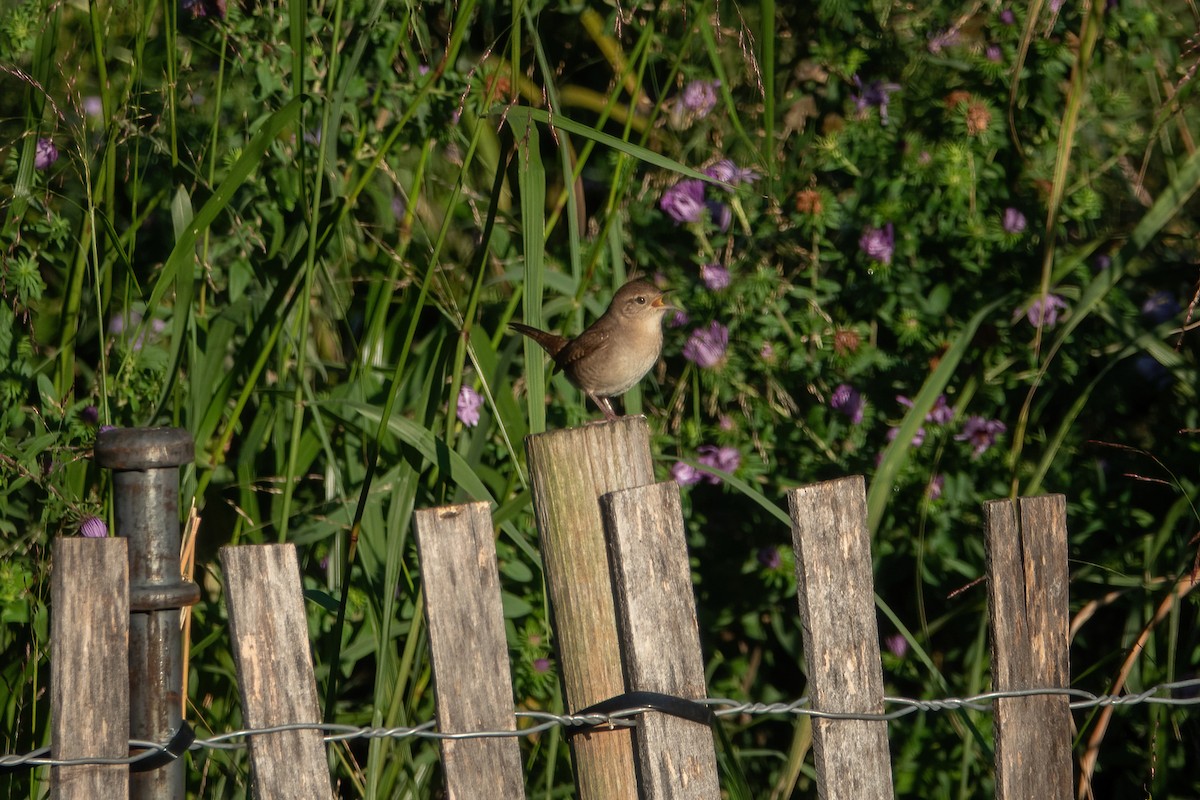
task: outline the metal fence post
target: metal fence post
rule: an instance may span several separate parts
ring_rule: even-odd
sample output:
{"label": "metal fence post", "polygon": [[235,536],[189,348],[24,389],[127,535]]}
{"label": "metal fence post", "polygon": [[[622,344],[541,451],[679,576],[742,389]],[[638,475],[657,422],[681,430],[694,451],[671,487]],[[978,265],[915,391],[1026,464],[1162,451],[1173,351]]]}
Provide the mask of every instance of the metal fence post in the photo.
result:
{"label": "metal fence post", "polygon": [[[180,577],[179,467],[194,460],[194,442],[189,432],[175,428],[108,429],[97,435],[95,462],[113,471],[115,533],[128,539],[131,625],[129,629],[130,737],[165,744],[181,726],[183,696],[181,634],[179,609],[199,601],[199,586]],[[130,796],[135,800],[184,800],[184,759],[177,759],[162,767],[130,775]]]}

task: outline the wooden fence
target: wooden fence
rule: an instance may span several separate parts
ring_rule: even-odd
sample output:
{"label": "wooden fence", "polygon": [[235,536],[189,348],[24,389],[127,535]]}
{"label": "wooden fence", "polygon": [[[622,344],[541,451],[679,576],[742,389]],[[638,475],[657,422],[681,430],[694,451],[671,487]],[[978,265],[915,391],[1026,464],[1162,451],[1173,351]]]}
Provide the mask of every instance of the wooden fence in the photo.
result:
{"label": "wooden fence", "polygon": [[[531,436],[525,445],[568,713],[596,707],[665,707],[640,714],[635,727],[596,726],[570,736],[578,796],[584,800],[720,797],[712,724],[697,703],[706,693],[679,491],[674,482],[654,483],[646,420],[627,419]],[[809,696],[814,717],[812,743],[820,797],[865,800],[893,797],[887,721],[836,717],[882,713],[884,699],[863,478],[854,476],[788,492]],[[417,511],[416,527],[435,685],[438,731],[458,733],[516,729],[492,523],[486,502]],[[52,694],[53,730],[89,733],[53,740],[54,757],[121,756],[130,736],[122,643],[128,635],[126,540],[59,539],[55,547]],[[994,690],[1069,687],[1066,509],[1061,495],[988,502],[985,507]],[[220,554],[246,728],[320,721],[297,557],[292,545],[226,547]],[[997,699],[994,714],[996,798],[1071,798],[1072,794],[1071,717],[1065,695]],[[257,798],[333,797],[323,740],[317,730],[290,730],[250,736],[250,757]],[[446,739],[440,745],[448,798],[522,798],[525,790],[517,738]],[[81,765],[52,767],[52,793],[59,798],[116,799],[130,796],[127,765]],[[98,579],[115,591],[95,592]]]}

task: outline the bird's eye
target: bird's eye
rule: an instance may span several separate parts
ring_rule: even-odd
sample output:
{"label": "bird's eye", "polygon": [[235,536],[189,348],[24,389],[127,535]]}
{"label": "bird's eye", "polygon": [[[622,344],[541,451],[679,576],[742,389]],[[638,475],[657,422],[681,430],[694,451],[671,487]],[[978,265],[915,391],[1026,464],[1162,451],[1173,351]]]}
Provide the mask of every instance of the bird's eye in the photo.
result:
{"label": "bird's eye", "polygon": [[646,298],[643,296],[637,296],[636,300],[638,304],[643,305],[646,303]]}

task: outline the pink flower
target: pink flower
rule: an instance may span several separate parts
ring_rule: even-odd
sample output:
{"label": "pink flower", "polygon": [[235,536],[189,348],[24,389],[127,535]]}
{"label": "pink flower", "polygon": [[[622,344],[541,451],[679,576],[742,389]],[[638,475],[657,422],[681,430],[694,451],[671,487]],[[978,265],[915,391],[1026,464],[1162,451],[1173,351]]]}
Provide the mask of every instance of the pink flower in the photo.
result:
{"label": "pink flower", "polygon": [[660,200],[660,208],[678,223],[694,223],[700,220],[706,207],[704,196],[704,186],[702,181],[695,179],[687,179],[679,182],[665,191]]}
{"label": "pink flower", "polygon": [[682,93],[682,104],[688,110],[694,112],[698,115],[704,115],[712,111],[717,103],[717,89],[721,85],[721,81],[712,81],[694,80],[685,86]]}
{"label": "pink flower", "polygon": [[674,481],[682,486],[692,485],[700,481],[702,477],[700,471],[691,465],[681,461],[674,464],[671,468],[671,476]]}
{"label": "pink flower", "polygon": [[849,417],[852,423],[856,425],[861,423],[864,415],[865,401],[860,392],[849,384],[841,384],[836,388],[831,396],[829,404],[832,409]]}
{"label": "pink flower", "polygon": [[873,260],[886,266],[891,264],[894,252],[894,225],[889,222],[882,228],[868,227],[864,229],[859,241],[860,250]]}
{"label": "pink flower", "polygon": [[1065,300],[1060,296],[1049,294],[1044,297],[1039,297],[1032,301],[1024,313],[1029,322],[1036,327],[1040,326],[1051,327],[1056,326],[1059,310],[1067,308]]}
{"label": "pink flower", "polygon": [[[720,447],[713,445],[705,445],[697,448],[698,456],[697,460],[702,464],[725,473],[734,473],[740,464],[740,452],[734,447]],[[715,484],[720,482],[720,478],[716,474],[706,473],[703,477],[707,482]]]}
{"label": "pink flower", "polygon": [[83,519],[79,531],[81,535],[87,538],[106,538],[108,535],[108,528],[104,521],[95,516],[88,516]]}
{"label": "pink flower", "polygon": [[1005,231],[1011,234],[1017,234],[1022,232],[1026,229],[1027,223],[1026,217],[1017,209],[1013,207],[1007,207],[1004,212],[1002,225]]}
{"label": "pink flower", "polygon": [[756,171],[750,168],[740,168],[731,160],[725,159],[717,162],[704,170],[705,174],[709,176],[732,186],[736,186],[745,183],[752,183],[760,177]]}
{"label": "pink flower", "polygon": [[945,481],[945,476],[941,474],[936,474],[929,482],[926,488],[926,497],[931,501],[939,499],[942,493]]}
{"label": "pink flower", "polygon": [[463,385],[458,396],[456,407],[457,418],[468,427],[475,427],[480,422],[480,411],[484,402],[484,398],[470,387]]}
{"label": "pink flower", "polygon": [[43,171],[47,169],[56,162],[59,156],[59,152],[51,140],[47,138],[39,138],[36,145],[35,158],[34,165],[36,170]]}
{"label": "pink flower", "polygon": [[710,368],[716,366],[723,358],[727,349],[729,336],[727,327],[715,321],[706,328],[696,328],[691,334],[682,351],[683,356],[703,368]]}
{"label": "pink flower", "polygon": [[731,276],[729,271],[719,263],[709,263],[701,266],[700,271],[701,278],[705,285],[709,290],[716,291],[723,289],[729,286],[731,282]]}
{"label": "pink flower", "polygon": [[998,435],[1006,431],[1006,426],[998,420],[988,420],[980,416],[971,416],[964,425],[962,432],[954,436],[955,441],[967,441],[973,446],[972,458],[977,458],[995,442]]}

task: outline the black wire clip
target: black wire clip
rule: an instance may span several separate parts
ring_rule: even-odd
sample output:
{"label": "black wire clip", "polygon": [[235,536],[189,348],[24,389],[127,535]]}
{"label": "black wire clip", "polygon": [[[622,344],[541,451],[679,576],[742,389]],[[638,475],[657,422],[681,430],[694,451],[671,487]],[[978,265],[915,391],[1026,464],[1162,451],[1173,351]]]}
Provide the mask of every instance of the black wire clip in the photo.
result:
{"label": "black wire clip", "polygon": [[[621,694],[574,712],[572,716],[602,715],[606,716],[621,711],[656,711],[700,724],[712,726],[716,719],[714,711],[707,705],[675,696],[656,692],[642,691],[635,691]],[[619,720],[598,722],[587,722],[567,727],[564,732],[568,738],[581,734],[591,733],[599,729],[611,729]]]}
{"label": "black wire clip", "polygon": [[185,720],[167,743],[161,750],[149,751],[142,751],[151,754],[130,763],[130,772],[148,772],[162,767],[173,762],[186,753],[196,738],[195,733],[189,723]]}

